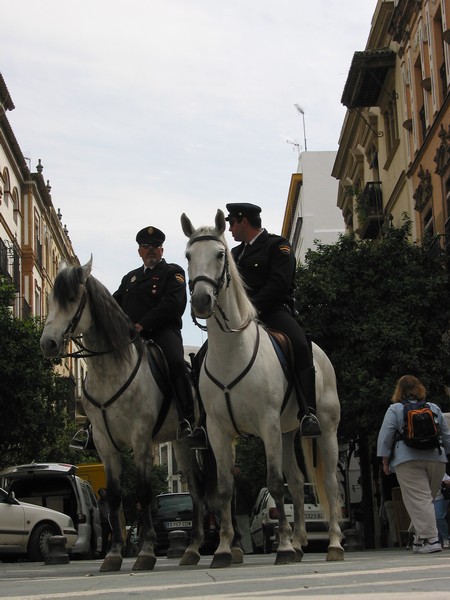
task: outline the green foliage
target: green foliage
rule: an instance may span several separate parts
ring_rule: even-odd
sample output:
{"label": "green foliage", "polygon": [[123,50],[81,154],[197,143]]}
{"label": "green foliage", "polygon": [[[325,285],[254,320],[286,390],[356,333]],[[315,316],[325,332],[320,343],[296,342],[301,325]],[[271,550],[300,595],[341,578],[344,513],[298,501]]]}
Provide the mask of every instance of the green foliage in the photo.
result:
{"label": "green foliage", "polygon": [[61,456],[63,437],[69,422],[69,416],[67,412],[68,382],[54,373],[52,363],[43,357],[39,344],[42,327],[39,321],[35,319],[21,320],[14,318],[9,307],[14,297],[14,288],[2,277],[0,283],[0,338],[2,342],[2,351],[0,355],[0,406],[2,426],[0,430],[0,448],[1,464],[5,466],[25,462],[50,460]]}
{"label": "green foliage", "polygon": [[326,351],[335,367],[342,410],[340,434],[347,439],[363,436],[367,439],[376,436],[396,382],[402,374],[411,373],[419,377],[427,388],[429,398],[447,410],[448,402],[444,393],[444,385],[450,381],[450,350],[449,337],[446,333],[450,316],[450,298],[447,272],[440,261],[433,259],[426,250],[408,242],[411,226],[407,220],[401,228],[390,228],[384,240],[358,240],[351,236],[342,236],[335,245],[318,244],[317,250],[307,252],[306,263],[297,270],[297,296],[302,324],[312,335],[314,341]]}

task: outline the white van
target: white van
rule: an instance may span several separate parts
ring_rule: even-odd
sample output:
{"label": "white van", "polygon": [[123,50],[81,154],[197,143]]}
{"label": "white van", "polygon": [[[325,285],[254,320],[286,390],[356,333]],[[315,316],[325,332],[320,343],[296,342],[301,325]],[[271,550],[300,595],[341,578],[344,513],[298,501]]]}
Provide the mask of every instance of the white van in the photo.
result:
{"label": "white van", "polygon": [[[264,487],[260,490],[250,518],[250,528],[254,552],[271,553],[273,545],[276,539],[276,529],[278,525],[278,511],[268,488]],[[304,495],[305,525],[309,542],[318,542],[329,543],[328,525],[323,511],[317,500],[315,489],[313,485],[305,482]],[[284,505],[286,516],[292,528],[294,524],[292,499],[285,483],[286,491]],[[340,523],[342,530],[349,529],[350,523],[345,506],[341,506],[343,519]]]}
{"label": "white van", "polygon": [[99,513],[96,496],[90,483],[75,475],[78,467],[69,464],[43,463],[33,463],[6,468],[0,472],[0,486],[6,490],[14,492],[16,498],[21,501],[53,509],[71,517],[73,521],[79,537],[71,550],[71,555],[80,558],[94,558],[97,552],[101,552],[101,529]]}

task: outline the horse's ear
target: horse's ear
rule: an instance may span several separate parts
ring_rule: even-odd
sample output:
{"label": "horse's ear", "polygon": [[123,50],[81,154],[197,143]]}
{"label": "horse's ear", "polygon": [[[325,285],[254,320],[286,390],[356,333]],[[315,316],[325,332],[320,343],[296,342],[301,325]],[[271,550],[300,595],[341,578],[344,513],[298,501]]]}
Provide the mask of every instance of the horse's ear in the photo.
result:
{"label": "horse's ear", "polygon": [[88,278],[91,273],[93,261],[93,255],[91,254],[90,260],[84,265],[82,266],[84,277],[84,282]]}
{"label": "horse's ear", "polygon": [[181,216],[181,221],[182,229],[186,237],[190,238],[194,232],[195,230],[190,220],[186,215],[184,212]]}
{"label": "horse's ear", "polygon": [[219,236],[223,234],[226,228],[226,223],[224,214],[222,210],[218,209],[216,214],[215,221],[215,225],[216,229],[219,233]]}
{"label": "horse's ear", "polygon": [[68,265],[66,261],[65,260],[61,260],[58,266],[57,272],[58,274],[62,271],[68,267]]}

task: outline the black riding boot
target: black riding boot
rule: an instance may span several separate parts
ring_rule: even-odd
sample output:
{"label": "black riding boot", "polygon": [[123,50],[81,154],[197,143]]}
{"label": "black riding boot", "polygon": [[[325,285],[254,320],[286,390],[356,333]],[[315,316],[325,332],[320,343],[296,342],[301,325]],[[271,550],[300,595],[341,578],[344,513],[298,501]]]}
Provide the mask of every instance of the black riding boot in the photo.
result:
{"label": "black riding boot", "polygon": [[194,403],[191,384],[188,374],[184,374],[175,379],[172,383],[174,394],[174,399],[179,421],[177,439],[188,438],[191,449],[202,449],[207,448],[206,436],[205,429],[196,427],[193,432],[192,428],[195,426]]}
{"label": "black riding boot", "polygon": [[[299,409],[298,417],[300,421],[300,433],[303,438],[315,438],[321,436],[321,430],[319,422],[316,416],[315,371],[315,367],[310,367],[299,372],[298,379],[296,376],[296,387]],[[302,389],[298,390],[299,386]]]}

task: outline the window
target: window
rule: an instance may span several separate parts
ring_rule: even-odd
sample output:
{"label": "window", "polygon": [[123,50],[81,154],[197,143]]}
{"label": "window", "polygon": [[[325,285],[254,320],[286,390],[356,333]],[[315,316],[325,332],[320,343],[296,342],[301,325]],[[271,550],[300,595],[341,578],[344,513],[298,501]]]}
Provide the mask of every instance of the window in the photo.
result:
{"label": "window", "polygon": [[384,113],[384,122],[386,145],[386,154],[389,159],[395,151],[399,143],[399,136],[397,112],[396,100],[390,100]]}

